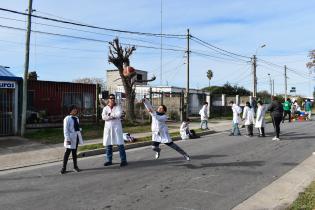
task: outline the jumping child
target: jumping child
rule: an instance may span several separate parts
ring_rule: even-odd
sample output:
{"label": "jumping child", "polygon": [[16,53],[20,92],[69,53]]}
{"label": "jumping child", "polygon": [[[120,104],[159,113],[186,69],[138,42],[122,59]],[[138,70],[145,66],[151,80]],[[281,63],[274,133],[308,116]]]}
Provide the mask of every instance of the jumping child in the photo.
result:
{"label": "jumping child", "polygon": [[155,150],[155,157],[157,160],[160,156],[160,151],[162,150],[158,147],[161,143],[165,144],[175,150],[182,155],[187,161],[191,160],[188,154],[176,144],[173,142],[169,134],[167,124],[166,126],[167,115],[166,117],[167,108],[165,105],[161,105],[156,109],[158,110],[154,111],[150,103],[147,99],[143,99],[143,102],[151,116],[152,116],[152,127],[151,125],[152,133],[152,148],[154,152]]}

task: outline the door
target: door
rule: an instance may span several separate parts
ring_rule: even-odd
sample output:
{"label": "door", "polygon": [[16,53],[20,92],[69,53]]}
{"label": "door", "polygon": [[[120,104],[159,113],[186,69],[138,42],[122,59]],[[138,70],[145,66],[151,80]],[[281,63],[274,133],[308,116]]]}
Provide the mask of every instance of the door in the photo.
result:
{"label": "door", "polygon": [[0,91],[0,136],[2,136],[13,135],[14,131],[14,105],[14,89],[5,89],[1,88]]}

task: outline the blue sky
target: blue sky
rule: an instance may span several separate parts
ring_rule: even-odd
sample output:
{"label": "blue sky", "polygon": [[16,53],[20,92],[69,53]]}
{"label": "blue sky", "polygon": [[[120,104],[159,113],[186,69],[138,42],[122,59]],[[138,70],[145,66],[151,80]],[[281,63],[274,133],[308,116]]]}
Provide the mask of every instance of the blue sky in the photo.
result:
{"label": "blue sky", "polygon": [[[277,64],[282,66],[286,65],[296,72],[288,71],[288,88],[296,87],[298,94],[309,95],[313,88],[315,82],[308,79],[308,71],[304,64],[308,61],[308,51],[315,49],[314,28],[314,5],[312,1],[302,0],[298,1],[288,0],[267,1],[257,0],[224,0],[218,1],[208,0],[182,1],[176,0],[170,1],[162,0],[162,27],[163,33],[176,34],[185,34],[188,27],[192,35],[221,48],[250,57],[257,52],[257,57]],[[56,18],[63,18],[108,28],[145,32],[160,33],[161,21],[161,0],[150,1],[140,0],[135,1],[119,0],[113,1],[93,0],[89,1],[75,0],[63,1],[57,0],[34,1],[33,6],[36,10],[35,14]],[[108,50],[108,44],[104,43],[50,36],[32,33],[31,44],[30,70],[36,70],[41,80],[71,81],[78,78],[87,77],[96,77],[105,78],[105,70],[115,68],[107,62]],[[233,84],[240,85],[252,90],[251,67],[249,62],[232,59],[203,46],[191,40],[191,50],[200,54],[191,54],[191,73],[190,86],[194,88],[201,88],[208,85],[206,70],[213,69],[214,77],[210,84],[221,85],[228,81]],[[121,42],[131,44],[160,47],[160,38],[140,36],[77,27],[34,19],[33,30],[37,30],[110,41],[116,36],[120,36]],[[0,28],[0,65],[10,66],[13,73],[19,76],[23,75],[25,32]],[[185,87],[186,82],[186,68],[184,62],[184,52],[179,52],[164,50],[162,58],[162,84]],[[131,59],[131,65],[138,69],[147,70],[150,75],[157,75],[157,80],[152,84],[159,85],[161,80],[160,75],[160,50],[138,47]],[[268,65],[258,60],[257,74],[258,80],[258,90],[269,90],[269,83],[268,72],[275,81],[275,93],[284,93],[284,82],[283,69]],[[0,24],[22,28],[26,28],[25,17],[0,11]],[[28,0],[1,0],[0,7],[20,11],[27,9]],[[163,48],[185,49],[187,40],[169,39],[163,38]],[[84,30],[88,32],[66,29],[59,26]],[[39,24],[46,24],[55,25],[60,27],[43,26]],[[258,48],[263,44],[267,45],[263,48]],[[10,20],[7,18],[20,20]],[[200,55],[201,53],[209,56]]]}

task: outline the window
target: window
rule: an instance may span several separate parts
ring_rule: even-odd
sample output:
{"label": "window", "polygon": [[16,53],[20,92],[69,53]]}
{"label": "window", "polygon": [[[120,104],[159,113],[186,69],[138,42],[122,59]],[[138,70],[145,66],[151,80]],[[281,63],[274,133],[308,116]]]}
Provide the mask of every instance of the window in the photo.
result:
{"label": "window", "polygon": [[141,74],[137,74],[137,80],[143,80],[143,75]]}

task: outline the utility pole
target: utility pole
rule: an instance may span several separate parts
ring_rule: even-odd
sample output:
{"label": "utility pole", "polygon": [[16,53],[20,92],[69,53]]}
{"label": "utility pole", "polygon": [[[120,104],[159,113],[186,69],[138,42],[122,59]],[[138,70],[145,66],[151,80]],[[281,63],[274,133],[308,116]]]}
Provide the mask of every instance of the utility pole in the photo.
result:
{"label": "utility pole", "polygon": [[272,82],[270,74],[268,72],[270,86],[270,92],[271,102],[272,100],[272,95],[273,97],[272,90]]}
{"label": "utility pole", "polygon": [[287,67],[285,64],[284,69],[285,86],[285,102],[287,99]]}
{"label": "utility pole", "polygon": [[187,29],[187,77],[186,94],[186,118],[188,118],[189,114],[189,79],[190,63],[190,36],[189,29]]}
{"label": "utility pole", "polygon": [[252,61],[253,77],[253,94],[252,96],[256,98],[257,92],[257,83],[256,68],[257,67],[256,60],[256,55],[253,55]]}
{"label": "utility pole", "polygon": [[21,136],[24,136],[26,128],[26,121],[27,101],[27,84],[29,65],[29,57],[30,45],[31,27],[31,23],[32,7],[33,0],[29,0],[28,11],[27,29],[26,38],[25,58],[24,70],[23,87],[23,95],[22,108],[21,127]]}
{"label": "utility pole", "polygon": [[273,97],[275,95],[274,88],[275,88],[274,83],[274,78],[272,81],[272,87]]}

